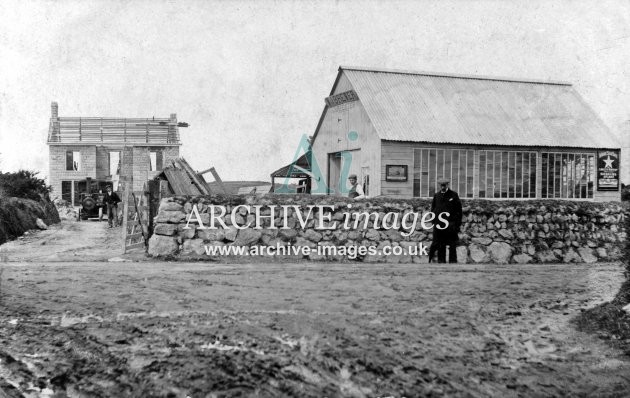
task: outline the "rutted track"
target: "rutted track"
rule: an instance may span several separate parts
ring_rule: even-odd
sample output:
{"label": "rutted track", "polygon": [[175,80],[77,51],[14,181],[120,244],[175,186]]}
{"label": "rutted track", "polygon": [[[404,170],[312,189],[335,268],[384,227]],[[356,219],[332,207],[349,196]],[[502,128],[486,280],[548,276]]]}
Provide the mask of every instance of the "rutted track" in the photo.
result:
{"label": "rutted track", "polygon": [[2,279],[0,347],[2,358],[0,375],[17,386],[12,393],[45,395],[53,391],[70,396],[234,396],[241,395],[314,397],[341,396],[623,396],[630,386],[628,358],[592,336],[576,332],[568,321],[582,309],[612,298],[623,278],[619,264],[534,266],[454,266],[319,264],[312,263],[227,265],[166,263],[92,263],[88,264],[27,265],[13,264],[5,267]]}

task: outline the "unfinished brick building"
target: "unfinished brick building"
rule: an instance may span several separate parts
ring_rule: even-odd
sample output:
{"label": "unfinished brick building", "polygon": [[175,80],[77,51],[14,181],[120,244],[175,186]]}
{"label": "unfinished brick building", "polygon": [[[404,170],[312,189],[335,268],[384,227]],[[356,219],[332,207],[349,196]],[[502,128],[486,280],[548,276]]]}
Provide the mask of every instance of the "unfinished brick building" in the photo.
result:
{"label": "unfinished brick building", "polygon": [[100,185],[112,184],[116,191],[121,178],[131,182],[134,191],[141,191],[146,181],[156,176],[170,161],[179,157],[180,138],[176,114],[171,114],[169,118],[58,117],[58,104],[53,102],[47,143],[49,147],[49,180],[53,190],[52,197],[59,197],[79,206],[79,193],[85,190],[88,178]]}

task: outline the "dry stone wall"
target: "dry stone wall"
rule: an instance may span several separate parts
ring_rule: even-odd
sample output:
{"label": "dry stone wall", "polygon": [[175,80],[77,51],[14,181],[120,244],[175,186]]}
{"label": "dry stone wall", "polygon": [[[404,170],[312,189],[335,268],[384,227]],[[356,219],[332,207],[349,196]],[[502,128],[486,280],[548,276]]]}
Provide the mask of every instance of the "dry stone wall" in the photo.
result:
{"label": "dry stone wall", "polygon": [[[194,197],[172,197],[163,199],[156,217],[154,232],[149,243],[149,255],[157,256],[210,259],[205,252],[205,245],[220,246],[230,245],[239,246],[265,245],[270,246],[363,246],[381,249],[387,246],[399,246],[406,248],[419,245],[430,246],[433,230],[425,230],[418,224],[416,230],[375,228],[372,221],[367,228],[345,229],[343,223],[347,213],[376,212],[381,218],[388,213],[396,213],[401,217],[410,212],[421,214],[430,212],[430,200],[398,200],[378,198],[354,202],[346,198],[300,195],[268,195],[261,197],[218,196]],[[624,219],[628,217],[628,206],[617,202],[599,203],[580,201],[505,201],[463,200],[463,218],[457,250],[459,261],[469,263],[556,263],[614,261],[621,259],[627,235]],[[318,214],[316,210],[303,229],[299,222],[299,215],[292,209],[287,209],[286,217],[288,229],[269,229],[269,218],[263,220],[262,229],[238,229],[231,223],[230,214],[236,205],[262,205],[261,215],[269,215],[270,211],[264,209],[270,205],[294,205],[306,210],[309,205],[334,205],[334,211],[327,211],[331,219],[339,224],[335,230],[316,230]],[[228,213],[223,217],[227,228],[211,229],[199,229],[191,221],[189,230],[184,228],[194,206],[199,210],[199,215],[205,227],[209,224],[211,205],[224,206]],[[421,253],[417,255],[387,256],[376,254],[367,254],[352,260],[367,262],[408,262],[427,263],[429,258]],[[239,226],[256,220],[242,206],[234,219]],[[310,260],[349,260],[348,256],[342,256],[329,253],[324,255],[310,254]],[[282,226],[285,215],[281,209],[276,208],[276,226]]]}

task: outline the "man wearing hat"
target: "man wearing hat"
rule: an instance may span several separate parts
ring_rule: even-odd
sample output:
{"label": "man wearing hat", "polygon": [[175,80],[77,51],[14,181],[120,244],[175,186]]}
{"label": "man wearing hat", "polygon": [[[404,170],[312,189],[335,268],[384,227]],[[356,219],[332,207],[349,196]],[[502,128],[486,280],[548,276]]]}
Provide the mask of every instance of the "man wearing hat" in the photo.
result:
{"label": "man wearing hat", "polygon": [[[438,263],[446,263],[446,246],[449,246],[449,263],[457,263],[457,258],[456,247],[458,240],[458,234],[460,229],[462,218],[462,207],[460,199],[457,193],[449,188],[450,182],[447,178],[437,179],[441,189],[434,195],[431,210],[435,215],[435,222],[433,230],[433,241],[429,250],[429,262],[437,250]],[[448,227],[444,223],[438,220],[438,216],[442,213],[448,213],[449,215],[444,214],[441,218],[448,220]]]}
{"label": "man wearing hat", "polygon": [[356,200],[357,199],[362,199],[366,197],[363,188],[360,184],[357,183],[357,176],[356,174],[352,174],[347,178],[350,182],[351,186],[348,196],[349,197]]}
{"label": "man wearing hat", "polygon": [[112,220],[115,227],[118,227],[118,211],[117,204],[121,201],[118,195],[114,192],[113,192],[112,188],[109,184],[106,189],[105,195],[103,199],[103,203],[107,205],[108,220],[109,228],[112,228]]}

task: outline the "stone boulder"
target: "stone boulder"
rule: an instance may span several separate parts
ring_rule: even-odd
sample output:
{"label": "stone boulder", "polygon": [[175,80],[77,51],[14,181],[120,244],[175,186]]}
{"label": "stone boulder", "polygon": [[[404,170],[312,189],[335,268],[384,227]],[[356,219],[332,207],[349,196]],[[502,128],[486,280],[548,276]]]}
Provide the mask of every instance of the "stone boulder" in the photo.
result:
{"label": "stone boulder", "polygon": [[488,247],[488,253],[491,259],[495,263],[500,264],[504,264],[509,263],[510,259],[512,255],[513,249],[510,245],[504,242],[492,242]]}
{"label": "stone boulder", "polygon": [[152,256],[165,256],[172,255],[176,254],[179,248],[176,238],[155,234],[149,239],[149,245],[148,254]]}
{"label": "stone boulder", "polygon": [[492,243],[492,239],[485,237],[481,236],[483,237],[477,237],[471,238],[471,242],[479,244],[486,246]]}
{"label": "stone boulder", "polygon": [[225,231],[227,230],[219,229],[202,229],[204,230],[199,229],[197,232],[197,236],[198,238],[203,240],[204,241],[221,241],[225,239]]}
{"label": "stone boulder", "polygon": [[224,232],[224,239],[229,241],[234,242],[237,238],[238,230],[236,227],[232,226],[231,226],[227,229],[223,230]]}
{"label": "stone boulder", "polygon": [[323,237],[322,234],[311,229],[307,229],[304,234],[304,238],[313,242],[317,242],[321,241]]}
{"label": "stone boulder", "polygon": [[490,257],[487,253],[484,247],[476,244],[472,244],[469,246],[470,256],[470,257],[474,263],[485,263],[489,261]]}
{"label": "stone boulder", "polygon": [[176,202],[171,202],[163,200],[159,207],[159,208],[158,212],[167,211],[182,211],[184,210],[184,206]]}
{"label": "stone boulder", "polygon": [[594,263],[598,261],[597,257],[593,254],[593,250],[589,248],[585,247],[583,247],[578,249],[578,251],[582,260],[586,263]]}
{"label": "stone boulder", "polygon": [[203,239],[192,239],[184,241],[182,250],[182,254],[188,254],[205,255],[205,247]]}
{"label": "stone boulder", "polygon": [[606,248],[601,247],[596,249],[597,255],[600,258],[604,258],[602,259],[608,258],[608,254],[607,253]]}
{"label": "stone boulder", "polygon": [[572,263],[581,262],[582,260],[579,254],[575,252],[575,250],[571,248],[566,251],[566,252],[563,257],[562,263]]}
{"label": "stone boulder", "polygon": [[[159,223],[155,225],[154,230],[154,234],[169,236],[175,235],[176,230],[177,232],[178,225],[165,223]],[[193,232],[194,234],[194,229]]]}
{"label": "stone boulder", "polygon": [[[186,216],[184,212],[180,211],[163,211],[158,213],[158,215],[155,219],[155,223],[172,223],[177,224],[181,222],[186,222]],[[208,219],[203,222],[209,222],[209,216],[207,213],[203,213],[206,215],[206,219]],[[204,218],[202,214],[202,219]]]}
{"label": "stone boulder", "polygon": [[290,241],[296,238],[298,234],[298,232],[294,229],[280,229],[278,235],[279,237],[286,241]]}
{"label": "stone boulder", "polygon": [[249,246],[258,242],[262,236],[262,232],[252,229],[245,229],[239,230],[235,241],[234,241],[237,246]]}
{"label": "stone boulder", "polygon": [[464,264],[468,263],[468,248],[465,246],[457,246],[456,250],[457,254],[457,259],[459,264]]}
{"label": "stone boulder", "polygon": [[540,263],[555,263],[559,260],[558,259],[554,253],[550,250],[544,250],[536,253],[536,257]]}
{"label": "stone boulder", "polygon": [[520,264],[525,264],[530,263],[534,260],[533,259],[530,255],[523,253],[515,255],[514,255],[512,259],[517,263]]}
{"label": "stone boulder", "polygon": [[380,235],[378,231],[371,229],[365,233],[365,238],[369,240],[376,241],[380,240]]}
{"label": "stone boulder", "polygon": [[38,218],[36,220],[36,225],[39,229],[46,230],[48,229],[48,227],[44,221],[42,219]]}
{"label": "stone boulder", "polygon": [[399,242],[403,239],[400,231],[391,229],[385,232],[386,238],[393,242]]}
{"label": "stone boulder", "polygon": [[180,237],[185,240],[189,239],[193,239],[195,236],[196,231],[196,227],[194,225],[190,225],[188,230],[183,228],[187,225],[181,222],[178,226],[177,230]]}
{"label": "stone boulder", "polygon": [[504,238],[505,239],[513,239],[514,237],[514,236],[511,230],[507,229],[500,229],[498,232],[500,236]]}
{"label": "stone boulder", "polygon": [[[299,247],[303,247],[316,248],[317,244],[312,241],[308,240],[303,237],[297,237],[295,241],[294,246]],[[283,245],[287,245],[287,243],[283,241],[279,240],[278,241]]]}

